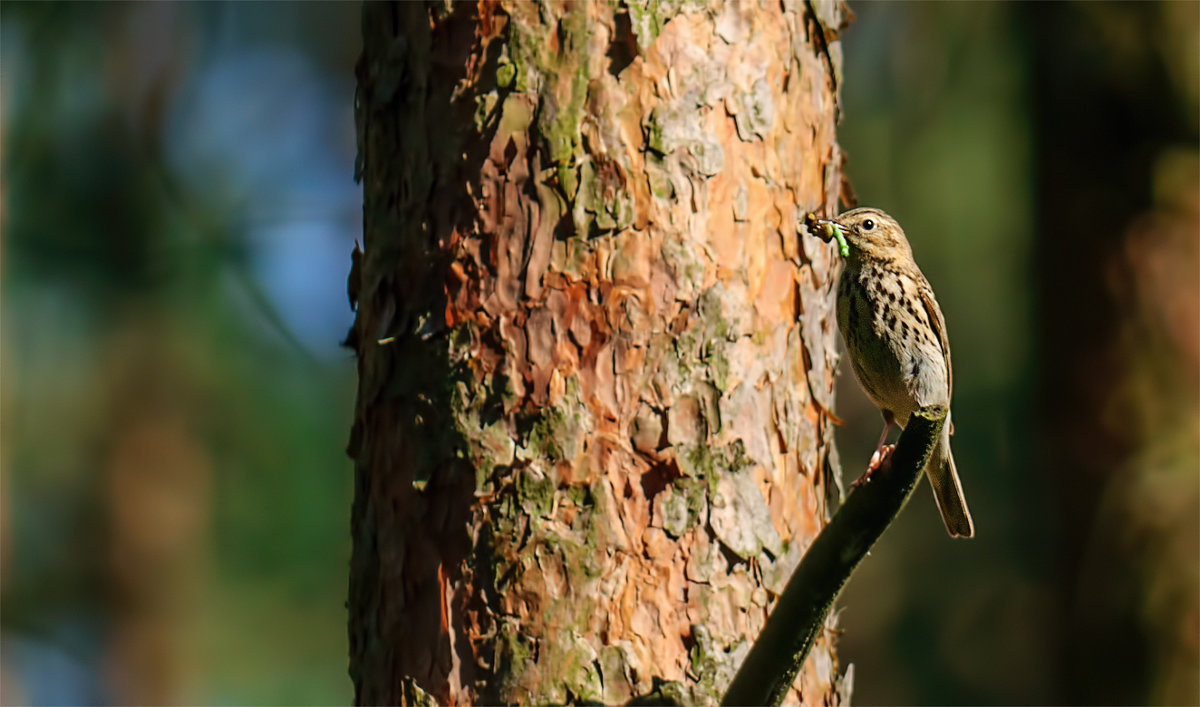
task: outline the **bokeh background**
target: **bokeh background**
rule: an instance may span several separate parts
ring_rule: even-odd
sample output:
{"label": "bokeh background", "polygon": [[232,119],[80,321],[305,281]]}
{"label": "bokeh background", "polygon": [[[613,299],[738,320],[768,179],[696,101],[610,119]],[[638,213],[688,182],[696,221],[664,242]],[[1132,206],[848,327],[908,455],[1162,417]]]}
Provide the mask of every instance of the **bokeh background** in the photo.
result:
{"label": "bokeh background", "polygon": [[[359,45],[358,3],[5,3],[0,10],[0,304],[0,696],[6,704],[341,704],[351,700],[344,623],[351,468],[343,453],[353,401],[353,361],[337,344],[352,320],[344,288],[351,247],[360,230],[361,192],[354,183],[353,68]],[[854,664],[856,704],[1199,703],[1200,619],[1200,3],[855,3],[858,21],[845,31],[842,142],[860,202],[885,208],[901,221],[945,311],[955,352],[955,452],[979,530],[972,542],[949,541],[923,488],[853,579],[841,603],[841,658]],[[858,475],[882,424],[846,370],[839,391],[839,445],[846,476]]]}

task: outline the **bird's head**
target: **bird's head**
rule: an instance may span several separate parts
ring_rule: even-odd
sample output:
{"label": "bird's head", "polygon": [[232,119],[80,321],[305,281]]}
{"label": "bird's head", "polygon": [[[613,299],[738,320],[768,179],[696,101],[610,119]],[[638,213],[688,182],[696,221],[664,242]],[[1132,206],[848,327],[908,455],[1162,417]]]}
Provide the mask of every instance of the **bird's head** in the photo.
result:
{"label": "bird's head", "polygon": [[837,236],[836,228],[841,234],[846,246],[843,250],[843,256],[850,258],[895,258],[898,251],[911,257],[911,249],[902,229],[894,219],[879,209],[871,208],[857,208],[846,212],[831,220],[821,219],[816,222],[824,227],[818,229],[818,235],[828,242]]}

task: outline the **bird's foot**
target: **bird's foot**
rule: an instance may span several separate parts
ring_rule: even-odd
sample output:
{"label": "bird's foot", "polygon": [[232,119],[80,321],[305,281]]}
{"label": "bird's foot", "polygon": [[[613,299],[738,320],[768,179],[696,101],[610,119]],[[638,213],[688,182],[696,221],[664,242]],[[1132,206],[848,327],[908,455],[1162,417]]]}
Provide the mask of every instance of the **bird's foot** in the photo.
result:
{"label": "bird's foot", "polygon": [[875,451],[868,464],[868,474],[877,470],[894,451],[896,446],[894,443],[881,446]]}
{"label": "bird's foot", "polygon": [[890,461],[891,455],[894,451],[896,445],[883,445],[876,450],[870,460],[866,472],[858,479],[852,483],[852,488],[856,488],[869,482],[873,474]]}

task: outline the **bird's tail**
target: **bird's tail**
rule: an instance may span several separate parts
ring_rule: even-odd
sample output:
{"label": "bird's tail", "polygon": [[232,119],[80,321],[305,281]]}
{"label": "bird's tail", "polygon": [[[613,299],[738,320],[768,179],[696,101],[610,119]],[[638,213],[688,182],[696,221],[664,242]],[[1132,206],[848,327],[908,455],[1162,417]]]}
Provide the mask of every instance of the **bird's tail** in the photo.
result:
{"label": "bird's tail", "polygon": [[949,444],[949,421],[947,421],[941,440],[934,452],[926,469],[936,502],[948,533],[952,537],[972,538],[974,534],[973,522],[962,489]]}

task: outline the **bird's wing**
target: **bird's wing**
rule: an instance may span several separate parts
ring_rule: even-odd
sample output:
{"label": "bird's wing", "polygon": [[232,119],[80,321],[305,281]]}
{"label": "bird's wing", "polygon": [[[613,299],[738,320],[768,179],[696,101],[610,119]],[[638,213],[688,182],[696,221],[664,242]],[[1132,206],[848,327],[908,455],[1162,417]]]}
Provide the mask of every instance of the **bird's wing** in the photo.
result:
{"label": "bird's wing", "polygon": [[931,326],[937,335],[946,365],[948,392],[948,401],[953,391],[953,383],[951,355],[943,314],[930,287],[926,283],[922,283],[917,288],[923,305],[926,311]]}

